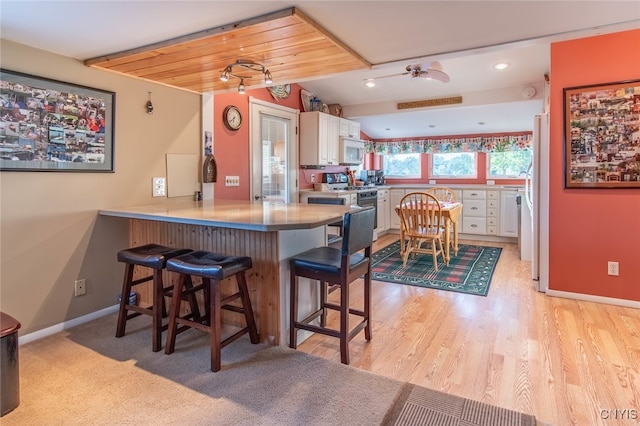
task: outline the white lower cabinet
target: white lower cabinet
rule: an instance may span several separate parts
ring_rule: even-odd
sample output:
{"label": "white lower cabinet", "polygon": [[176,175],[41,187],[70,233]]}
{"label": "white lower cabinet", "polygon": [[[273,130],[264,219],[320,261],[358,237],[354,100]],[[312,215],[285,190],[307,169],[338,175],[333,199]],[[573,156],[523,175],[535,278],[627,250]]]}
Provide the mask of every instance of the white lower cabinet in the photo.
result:
{"label": "white lower cabinet", "polygon": [[[462,214],[458,220],[459,231],[461,234],[480,235],[495,237],[517,238],[518,232],[517,206],[515,201],[517,193],[517,188],[498,188],[485,187],[481,189],[467,188],[457,189],[458,200],[464,204]],[[400,221],[398,216],[395,212],[395,208],[405,194],[415,189],[389,189],[389,198],[390,228],[396,230],[400,228]],[[419,189],[425,191],[428,187]]]}
{"label": "white lower cabinet", "polygon": [[501,190],[500,213],[500,236],[511,237],[518,237],[518,219],[516,198],[518,192],[515,190]]}
{"label": "white lower cabinet", "polygon": [[395,211],[395,207],[399,205],[401,200],[405,194],[405,189],[389,189],[389,205],[390,227],[392,229],[400,229],[400,219]]}
{"label": "white lower cabinet", "polygon": [[487,228],[487,220],[486,216],[487,204],[486,195],[487,191],[483,190],[465,190],[463,192],[462,204],[463,202],[463,210],[462,214],[463,218],[463,222],[462,233],[469,234],[478,234],[485,235]]}
{"label": "white lower cabinet", "polygon": [[385,189],[382,189],[377,192],[377,228],[378,233],[386,232],[390,227],[389,190]]}

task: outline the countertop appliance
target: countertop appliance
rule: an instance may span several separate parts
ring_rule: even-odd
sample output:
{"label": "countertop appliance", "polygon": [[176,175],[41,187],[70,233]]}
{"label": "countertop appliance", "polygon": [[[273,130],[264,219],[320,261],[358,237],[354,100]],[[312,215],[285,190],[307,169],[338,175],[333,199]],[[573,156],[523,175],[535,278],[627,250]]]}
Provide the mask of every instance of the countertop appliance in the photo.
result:
{"label": "countertop appliance", "polygon": [[360,179],[367,185],[384,185],[385,183],[384,171],[380,170],[362,170],[360,173]]}
{"label": "countertop appliance", "polygon": [[549,221],[548,213],[549,209],[549,119],[548,114],[534,115],[534,127],[532,143],[532,159],[525,182],[525,193],[526,207],[523,205],[522,216],[522,227],[530,227],[523,234],[531,233],[531,259],[532,263],[531,272],[537,291],[546,292],[549,284],[548,265],[549,241],[548,243]]}

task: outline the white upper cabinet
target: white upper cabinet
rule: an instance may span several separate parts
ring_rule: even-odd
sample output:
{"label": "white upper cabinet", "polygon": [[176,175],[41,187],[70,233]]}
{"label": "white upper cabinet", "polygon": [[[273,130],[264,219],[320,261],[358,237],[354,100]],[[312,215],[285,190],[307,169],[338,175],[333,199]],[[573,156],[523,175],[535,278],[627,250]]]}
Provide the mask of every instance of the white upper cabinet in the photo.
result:
{"label": "white upper cabinet", "polygon": [[300,165],[338,165],[339,141],[339,119],[338,117],[320,112],[305,112],[300,114]]}
{"label": "white upper cabinet", "polygon": [[339,137],[349,137],[353,138],[360,139],[360,123],[358,122],[342,118],[340,118],[340,128]]}

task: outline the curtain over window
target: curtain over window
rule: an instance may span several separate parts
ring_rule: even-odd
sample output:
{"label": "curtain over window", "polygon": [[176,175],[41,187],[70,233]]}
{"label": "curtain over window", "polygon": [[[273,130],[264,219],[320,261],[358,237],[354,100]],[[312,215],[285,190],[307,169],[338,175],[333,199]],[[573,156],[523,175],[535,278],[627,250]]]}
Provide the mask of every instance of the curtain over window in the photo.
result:
{"label": "curtain over window", "polygon": [[512,151],[531,150],[532,138],[531,132],[512,135],[468,137],[433,138],[386,141],[382,140],[369,142],[366,145],[367,152],[373,152],[377,154],[397,154],[420,153],[446,153],[469,152],[484,152],[486,153]]}

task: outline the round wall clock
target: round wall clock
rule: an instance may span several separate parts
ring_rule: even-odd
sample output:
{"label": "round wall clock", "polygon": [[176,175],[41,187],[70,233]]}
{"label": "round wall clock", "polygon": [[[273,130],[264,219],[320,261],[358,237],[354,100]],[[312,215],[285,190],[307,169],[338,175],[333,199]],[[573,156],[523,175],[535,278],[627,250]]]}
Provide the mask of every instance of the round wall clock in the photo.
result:
{"label": "round wall clock", "polygon": [[242,122],[242,118],[241,114],[239,110],[236,106],[230,105],[225,108],[223,114],[223,120],[224,124],[228,129],[233,131],[238,130],[241,126]]}

